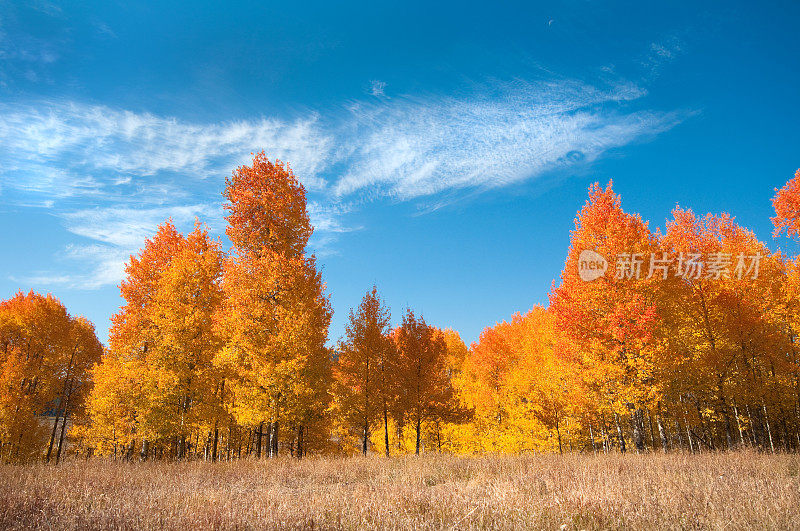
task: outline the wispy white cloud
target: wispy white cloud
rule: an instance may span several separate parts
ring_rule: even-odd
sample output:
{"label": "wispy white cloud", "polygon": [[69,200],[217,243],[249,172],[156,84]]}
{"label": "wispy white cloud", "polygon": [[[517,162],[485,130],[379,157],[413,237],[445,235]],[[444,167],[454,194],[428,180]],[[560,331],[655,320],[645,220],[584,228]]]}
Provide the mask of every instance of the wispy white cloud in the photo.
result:
{"label": "wispy white cloud", "polygon": [[[437,201],[454,192],[499,187],[538,177],[549,171],[590,163],[612,150],[666,130],[684,118],[676,113],[641,110],[645,89],[625,82],[599,87],[568,79],[544,82],[494,83],[468,95],[378,98],[352,103],[342,112],[329,115],[311,114],[292,119],[267,118],[206,124],[100,106],[66,102],[38,102],[27,105],[0,104],[0,197],[3,203],[50,208],[75,239],[58,258],[73,274],[32,272],[27,279],[89,289],[119,283],[125,262],[168,216],[187,229],[197,215],[219,236],[223,231],[220,180],[237,165],[248,161],[250,152],[264,149],[270,157],[288,161],[309,190],[309,211],[316,230],[312,245],[318,255],[332,254],[337,235],[360,228],[344,221],[363,202],[388,197],[398,200],[426,199]],[[372,94],[381,95],[385,84],[372,84]]]}
{"label": "wispy white cloud", "polygon": [[143,209],[114,207],[87,209],[63,214],[67,230],[76,235],[117,247],[135,249],[141,246],[144,239],[154,234],[157,226],[170,217],[176,225],[190,225],[197,216],[203,221],[212,224],[220,218],[221,208],[214,205],[197,204]]}
{"label": "wispy white cloud", "polygon": [[83,173],[101,172],[112,175],[144,178],[166,173],[179,175],[186,179],[200,178],[229,173],[230,168],[246,161],[249,153],[265,148],[271,156],[294,162],[293,166],[309,188],[315,188],[324,184],[318,175],[325,165],[333,141],[317,124],[319,117],[312,115],[295,120],[262,119],[205,124],[182,121],[174,118],[114,109],[103,106],[58,102],[41,102],[28,106],[0,106],[0,159],[6,166],[19,167],[34,164],[40,169],[49,168],[53,171]]}
{"label": "wispy white cloud", "polygon": [[[0,181],[4,203],[51,209],[72,235],[86,239],[88,243],[74,243],[58,257],[75,274],[69,275],[35,272],[30,279],[84,288],[94,288],[117,283],[122,277],[124,263],[155,230],[156,226],[170,216],[179,224],[189,224],[196,214],[208,224],[216,234],[223,234],[219,181],[237,165],[247,162],[250,152],[265,148],[270,155],[290,162],[298,175],[311,190],[323,188],[324,183],[319,174],[329,162],[331,140],[317,124],[318,118],[313,114],[297,120],[261,119],[257,120],[206,124],[195,124],[176,119],[69,102],[40,102],[35,105],[9,107],[0,105]],[[322,230],[340,231],[341,227],[334,219],[334,208],[319,209],[318,222]],[[204,178],[218,176],[211,187],[203,187]]]}
{"label": "wispy white cloud", "polygon": [[684,52],[685,45],[681,39],[673,35],[656,42],[652,42],[644,57],[641,61],[641,66],[646,70],[645,79],[650,82],[659,75],[663,66],[673,61]]}
{"label": "wispy white cloud", "polygon": [[[124,267],[130,256],[139,253],[145,239],[153,236],[158,225],[170,218],[180,230],[189,230],[197,218],[205,223],[213,234],[221,235],[224,231],[223,211],[220,204],[196,204],[147,208],[124,208],[110,207],[85,209],[62,214],[66,229],[71,233],[84,239],[88,243],[78,242],[70,244],[58,258],[62,264],[74,263],[76,271],[70,275],[38,272],[20,279],[28,284],[39,285],[62,285],[79,289],[94,289],[119,283],[124,275]],[[341,205],[328,205],[310,201],[307,207],[316,232],[310,244],[319,257],[335,254],[333,247],[337,234],[358,230],[358,227],[348,227],[343,225],[340,218],[348,209]]]}
{"label": "wispy white cloud", "polygon": [[379,80],[372,80],[371,83],[370,94],[377,97],[384,96],[387,83]]}
{"label": "wispy white cloud", "polygon": [[[64,262],[70,261],[77,263],[79,269],[65,279],[60,279],[62,284],[74,289],[97,289],[105,286],[118,284],[124,276],[125,265],[128,261],[130,256],[137,253],[138,249],[95,244],[87,245],[78,245],[72,244],[66,247],[63,258]],[[59,283],[55,281],[51,283]]]}
{"label": "wispy white cloud", "polygon": [[182,230],[189,229],[197,217],[212,229],[221,230],[221,208],[217,205],[197,204],[143,209],[110,207],[85,209],[62,214],[66,229],[71,233],[83,239],[69,244],[57,258],[63,266],[72,265],[70,274],[55,274],[45,271],[38,271],[19,279],[29,285],[61,285],[78,289],[94,289],[118,283],[123,277],[125,264],[131,255],[137,254],[143,245],[145,239],[153,236],[159,224],[170,218]]}
{"label": "wispy white cloud", "polygon": [[360,230],[360,227],[351,227],[343,225],[341,218],[352,211],[352,205],[339,202],[321,202],[313,200],[308,202],[307,206],[310,218],[315,230],[319,232],[336,233],[351,232],[356,230]]}
{"label": "wispy white cloud", "polygon": [[676,114],[626,110],[624,104],[642,97],[646,92],[633,84],[620,84],[604,90],[575,81],[543,83],[518,82],[495,87],[491,92],[469,97],[394,98],[391,102],[354,104],[351,109],[350,151],[343,154],[345,172],[333,185],[334,196],[339,198],[360,192],[372,197],[388,195],[403,200],[436,194],[448,190],[501,186],[538,176],[556,168],[593,161],[611,149],[626,145],[638,139],[665,130],[679,122]]}

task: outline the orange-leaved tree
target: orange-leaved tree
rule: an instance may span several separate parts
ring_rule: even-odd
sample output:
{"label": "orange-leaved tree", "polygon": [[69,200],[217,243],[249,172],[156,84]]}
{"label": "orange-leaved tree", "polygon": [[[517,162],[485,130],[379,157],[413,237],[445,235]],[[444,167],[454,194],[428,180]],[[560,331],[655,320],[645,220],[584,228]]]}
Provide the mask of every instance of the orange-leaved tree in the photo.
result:
{"label": "orange-leaved tree", "polygon": [[[653,402],[658,389],[653,377],[652,357],[656,346],[653,338],[657,317],[652,285],[658,278],[642,265],[656,252],[656,241],[641,217],[623,212],[620,198],[609,183],[605,190],[595,183],[589,189],[589,198],[577,216],[565,265],[561,275],[561,284],[552,290],[550,300],[557,327],[573,347],[573,360],[578,364],[584,385],[594,396],[594,401],[602,406],[601,414],[604,420],[606,413],[613,417],[621,450],[625,451],[625,440],[620,420],[621,413],[631,411],[634,442],[638,450],[643,449],[642,437],[643,423],[640,409]],[[603,276],[587,280],[580,275],[580,268],[585,266],[585,252],[593,252],[605,259],[608,267]]]}
{"label": "orange-leaved tree", "polygon": [[319,413],[325,410],[329,401],[330,355],[324,345],[331,316],[330,305],[314,256],[306,254],[306,246],[313,230],[307,211],[305,189],[288,166],[279,161],[271,162],[262,152],[255,155],[251,164],[238,167],[226,181],[225,195],[228,226],[226,232],[233,245],[232,253],[226,262],[223,283],[224,303],[219,322],[226,343],[216,362],[231,378],[237,402],[232,410],[239,424],[257,429],[256,454],[260,457],[265,423],[269,442],[269,454],[277,454],[279,426],[285,421],[295,435],[291,439],[297,446],[297,455],[302,456],[308,443],[325,441],[320,432],[326,420]]}
{"label": "orange-leaved tree", "polygon": [[338,357],[334,370],[336,382],[335,407],[345,425],[360,437],[362,454],[366,455],[372,429],[379,422],[383,423],[385,454],[389,456],[389,437],[388,416],[395,396],[394,381],[396,362],[396,351],[390,335],[390,312],[378,294],[377,289],[374,285],[364,296],[356,313],[351,310],[344,337],[338,347]]}
{"label": "orange-leaved tree", "polygon": [[403,318],[402,325],[396,329],[393,335],[398,351],[397,383],[398,393],[397,417],[396,421],[399,427],[407,420],[411,422],[414,430],[416,455],[420,453],[423,424],[441,422],[458,422],[467,416],[467,412],[459,405],[448,366],[447,344],[441,330],[427,324],[423,318],[415,316],[409,308]]}
{"label": "orange-leaved tree", "polygon": [[[71,416],[80,416],[86,391],[89,384],[89,369],[101,357],[102,347],[95,335],[93,325],[84,318],[70,316],[61,302],[51,295],[30,294],[17,293],[12,299],[0,302],[0,455],[4,461],[21,461],[39,458],[58,460],[63,451],[66,426]],[[48,431],[43,418],[54,416],[52,427]],[[60,433],[54,452],[60,420]]]}
{"label": "orange-leaved tree", "polygon": [[772,236],[777,236],[785,230],[788,237],[800,237],[800,169],[798,169],[793,178],[788,181],[780,190],[776,190],[776,194],[773,198],[772,201],[776,216],[771,218],[775,228]]}
{"label": "orange-leaved tree", "polygon": [[[675,275],[661,283],[659,292],[660,326],[665,345],[659,364],[665,399],[671,402],[673,411],[684,421],[691,446],[702,443],[713,449],[715,437],[730,447],[734,444],[734,419],[738,422],[737,404],[753,403],[753,397],[747,397],[759,384],[753,378],[763,371],[764,357],[784,350],[785,337],[781,330],[784,266],[782,258],[771,254],[752,232],[740,227],[729,214],[697,216],[690,210],[676,208],[660,241],[660,248],[677,257]],[[690,265],[692,257],[702,257],[703,261]]]}

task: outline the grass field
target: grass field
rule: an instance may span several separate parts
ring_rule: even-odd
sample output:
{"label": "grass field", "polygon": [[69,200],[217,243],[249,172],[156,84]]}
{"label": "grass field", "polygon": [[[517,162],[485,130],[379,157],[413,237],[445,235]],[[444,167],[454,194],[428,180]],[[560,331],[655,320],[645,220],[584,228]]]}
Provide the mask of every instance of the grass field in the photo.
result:
{"label": "grass field", "polygon": [[203,462],[167,463],[124,463],[101,460],[68,460],[59,465],[0,466],[0,528],[140,528],[219,529],[238,528],[410,528],[665,529],[800,529],[800,457],[793,455],[767,455],[750,452],[720,454],[671,454],[587,456],[461,457],[431,455],[418,458],[327,458],[252,460],[212,464]]}

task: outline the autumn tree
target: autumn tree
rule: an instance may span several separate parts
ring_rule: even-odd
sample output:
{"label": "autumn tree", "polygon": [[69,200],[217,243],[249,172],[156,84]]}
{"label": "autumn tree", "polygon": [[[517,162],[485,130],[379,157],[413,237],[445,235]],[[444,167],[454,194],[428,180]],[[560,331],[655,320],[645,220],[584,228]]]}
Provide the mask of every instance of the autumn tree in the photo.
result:
{"label": "autumn tree", "polygon": [[453,431],[454,438],[458,440],[456,447],[464,451],[516,453],[562,449],[562,432],[570,443],[580,435],[576,433],[569,437],[570,430],[576,432],[573,414],[584,404],[577,401],[574,383],[579,372],[558,355],[558,336],[553,317],[544,307],[536,306],[525,314],[515,314],[510,321],[502,321],[482,332],[477,342],[472,344],[466,355],[463,374],[456,380],[460,398],[464,405],[474,409],[474,416],[470,423]]}
{"label": "autumn tree", "polygon": [[102,361],[94,366],[91,371],[92,388],[87,400],[86,409],[87,422],[77,427],[78,433],[95,454],[102,455],[123,456],[137,435],[137,407],[140,402],[138,379],[141,374],[125,355],[109,348],[102,357]]}
{"label": "autumn tree", "polygon": [[168,268],[162,271],[151,302],[154,335],[145,360],[150,371],[156,375],[159,384],[146,399],[149,407],[159,410],[165,408],[166,418],[177,403],[179,412],[171,418],[158,419],[159,423],[166,421],[159,429],[160,435],[178,434],[179,455],[185,454],[186,437],[197,431],[208,434],[213,439],[211,458],[216,461],[219,423],[224,420],[223,398],[225,382],[213,362],[222,345],[215,326],[214,318],[221,302],[222,253],[219,242],[211,239],[206,229],[197,221],[194,231],[181,240]]}
{"label": "autumn tree", "polygon": [[468,356],[467,369],[477,388],[473,390],[472,404],[479,409],[495,419],[498,426],[503,425],[508,410],[506,378],[518,360],[519,354],[513,336],[515,323],[520,317],[516,314],[511,323],[503,321],[492,327],[488,327],[481,332],[478,342],[471,346]]}
{"label": "autumn tree", "polygon": [[455,402],[459,407],[456,417],[450,420],[436,419],[432,424],[432,435],[437,442],[438,451],[455,451],[459,448],[461,436],[468,421],[473,418],[474,408],[465,404],[461,393],[463,381],[465,377],[464,372],[469,349],[459,333],[450,327],[441,330],[446,346],[446,361],[447,373],[455,392]]}
{"label": "autumn tree", "polygon": [[[53,377],[62,383],[59,393],[55,400],[55,419],[51,432],[47,452],[44,457],[46,461],[53,459],[58,463],[63,453],[67,425],[70,419],[75,423],[84,422],[86,418],[85,405],[86,399],[91,389],[91,370],[102,357],[103,348],[96,336],[94,325],[84,317],[70,318],[67,350],[56,365]],[[56,442],[57,430],[61,431]]]}
{"label": "autumn tree", "polygon": [[[577,216],[565,265],[561,275],[561,284],[552,290],[550,300],[557,327],[573,347],[573,359],[579,365],[583,382],[614,421],[621,451],[625,451],[624,424],[619,417],[630,411],[634,442],[638,450],[643,450],[642,433],[644,429],[641,410],[657,399],[658,387],[653,375],[654,334],[657,317],[653,286],[661,271],[643,270],[644,259],[656,254],[656,243],[645,222],[638,216],[623,212],[620,199],[610,184],[604,189],[594,183],[589,189],[589,198]],[[598,278],[588,281],[581,278],[580,269],[586,265],[580,256],[586,251],[595,253],[606,260],[609,268]]]}
{"label": "autumn tree", "polygon": [[[660,291],[661,325],[667,348],[659,365],[676,410],[686,423],[696,424],[694,428],[686,426],[687,438],[712,450],[719,439],[727,447],[732,447],[736,438],[737,404],[753,403],[752,390],[764,387],[765,365],[777,366],[774,354],[786,349],[780,321],[780,305],[784,272],[783,262],[779,255],[774,256],[751,232],[737,225],[732,217],[726,214],[698,217],[690,210],[676,208],[660,243],[662,248],[677,258],[675,275],[662,283]],[[692,257],[703,257],[703,261],[690,266]]]}
{"label": "autumn tree", "polygon": [[240,424],[254,427],[257,435],[256,454],[260,457],[265,424],[269,441],[269,454],[274,455],[278,449],[279,427],[283,421],[290,424],[300,447],[298,455],[303,456],[302,440],[311,418],[327,407],[330,371],[329,353],[324,345],[331,314],[329,302],[313,255],[306,255],[306,246],[313,231],[306,207],[305,189],[288,166],[279,161],[271,162],[262,152],[255,155],[251,165],[239,167],[226,181],[227,234],[234,247],[226,263],[223,283],[224,301],[219,327],[225,338],[225,346],[216,364],[232,375],[237,401],[232,411]]}
{"label": "autumn tree", "polygon": [[558,350],[563,344],[554,325],[553,315],[542,306],[536,306],[526,314],[513,320],[513,340],[517,353],[516,362],[507,373],[505,384],[514,400],[512,404],[512,415],[522,431],[523,444],[520,449],[542,449],[544,440],[537,444],[536,438],[542,439],[545,434],[549,440],[554,431],[559,453],[563,453],[565,436],[570,447],[580,439],[580,420],[583,415],[577,414],[586,406],[580,395],[579,370]]}
{"label": "autumn tree", "polygon": [[224,386],[221,374],[213,362],[221,346],[214,319],[221,302],[222,255],[219,242],[213,241],[199,221],[191,233],[184,238],[169,220],[159,227],[154,237],[145,241],[144,249],[136,256],[132,256],[126,267],[127,278],[120,285],[125,304],[113,318],[109,336],[110,351],[94,374],[98,382],[90,399],[93,415],[88,434],[96,438],[113,437],[113,444],[127,444],[125,455],[131,458],[136,438],[142,439],[141,456],[147,458],[151,444],[169,445],[172,456],[185,457],[190,436],[201,431],[213,432],[214,437],[224,411],[222,407]]}
{"label": "autumn tree", "polygon": [[[456,397],[447,364],[447,344],[441,330],[427,324],[422,317],[415,316],[412,310],[408,309],[399,328],[394,335],[398,353],[397,385],[399,390],[398,397],[398,412],[412,423],[415,436],[415,454],[420,454],[423,423],[439,421],[457,421],[466,414],[456,401]],[[397,419],[398,424],[402,425],[404,419]]]}
{"label": "autumn tree", "polygon": [[364,296],[356,312],[350,311],[349,320],[345,330],[345,335],[338,347],[338,358],[334,372],[336,379],[336,408],[341,412],[344,422],[361,437],[361,452],[366,455],[372,429],[379,422],[383,423],[385,454],[389,456],[389,437],[388,416],[395,394],[394,381],[396,361],[394,344],[390,336],[390,312],[378,294],[377,289],[374,285]]}
{"label": "autumn tree", "polygon": [[[51,295],[42,295],[31,292],[27,294],[19,293],[11,299],[0,302],[0,454],[5,461],[29,460],[41,457],[58,461],[63,451],[67,423],[71,416],[81,413],[84,397],[89,384],[89,369],[101,357],[102,347],[95,335],[93,325],[83,317],[71,317],[61,302]],[[55,417],[48,436],[42,418],[51,415]]]}
{"label": "autumn tree", "polygon": [[777,236],[785,231],[787,236],[792,237],[800,237],[800,169],[798,169],[793,178],[786,183],[780,190],[776,190],[776,195],[773,197],[772,202],[775,212],[775,217],[771,218],[775,228],[772,236]]}

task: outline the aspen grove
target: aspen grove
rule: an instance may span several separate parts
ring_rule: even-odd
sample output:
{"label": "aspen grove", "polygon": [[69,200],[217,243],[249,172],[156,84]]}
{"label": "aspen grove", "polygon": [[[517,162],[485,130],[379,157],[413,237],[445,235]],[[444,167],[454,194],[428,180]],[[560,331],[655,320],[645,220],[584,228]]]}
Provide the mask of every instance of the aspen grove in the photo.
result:
{"label": "aspen grove", "polygon": [[[316,257],[307,250],[313,232],[304,188],[288,165],[260,153],[226,179],[224,194],[229,250],[198,219],[192,231],[184,235],[167,219],[128,261],[120,290],[124,303],[112,318],[107,348],[99,343],[89,320],[71,316],[55,296],[21,292],[0,304],[0,461],[60,461],[65,455],[110,456],[122,460],[223,460],[328,454],[392,455],[429,453],[482,454],[714,451],[747,447],[770,453],[800,451],[800,261],[772,250],[727,213],[702,215],[676,206],[663,229],[652,230],[640,216],[625,211],[613,187],[594,184],[576,218],[560,279],[551,286],[548,306],[537,306],[485,329],[469,347],[454,329],[436,327],[412,309],[402,309],[397,324],[375,285],[367,290],[360,305],[349,313],[344,338],[329,344],[330,300]],[[800,170],[773,198],[775,237],[800,238]],[[585,279],[581,257],[587,251],[604,266]]]}

